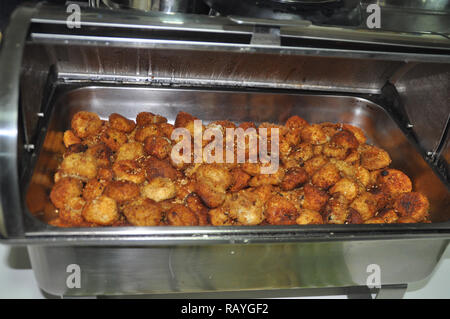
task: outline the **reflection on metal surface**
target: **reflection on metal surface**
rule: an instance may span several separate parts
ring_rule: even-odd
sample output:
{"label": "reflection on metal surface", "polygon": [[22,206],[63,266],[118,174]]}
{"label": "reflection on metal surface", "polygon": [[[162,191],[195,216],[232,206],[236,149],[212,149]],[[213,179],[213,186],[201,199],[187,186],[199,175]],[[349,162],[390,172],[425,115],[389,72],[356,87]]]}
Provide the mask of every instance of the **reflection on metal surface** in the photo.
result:
{"label": "reflection on metal surface", "polygon": [[[371,241],[299,243],[264,245],[253,244],[247,245],[182,246],[170,247],[55,247],[33,246],[29,247],[30,258],[39,285],[44,291],[56,295],[127,295],[138,294],[206,292],[259,289],[311,288],[316,287],[365,285],[367,276],[366,268],[368,264],[375,262],[381,267],[381,281],[383,285],[418,281],[430,274],[448,242],[432,240],[414,240],[408,241]],[[68,275],[66,268],[68,264],[78,264],[81,270],[81,288],[69,290],[65,284]],[[405,267],[412,262],[415,267]]]}

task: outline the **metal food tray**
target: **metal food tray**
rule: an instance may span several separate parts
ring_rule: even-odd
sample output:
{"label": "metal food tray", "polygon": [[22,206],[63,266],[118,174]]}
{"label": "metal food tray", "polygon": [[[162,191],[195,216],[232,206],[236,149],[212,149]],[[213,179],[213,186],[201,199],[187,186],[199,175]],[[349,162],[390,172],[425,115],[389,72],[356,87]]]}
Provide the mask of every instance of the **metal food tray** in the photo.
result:
{"label": "metal food tray", "polygon": [[[341,122],[360,126],[366,133],[369,142],[385,149],[392,157],[391,167],[404,171],[413,180],[413,189],[423,193],[430,199],[432,224],[339,225],[271,226],[246,226],[222,227],[206,226],[186,227],[166,226],[146,227],[58,228],[47,225],[28,214],[26,236],[32,244],[29,248],[32,265],[41,289],[56,295],[93,295],[215,291],[255,289],[366,285],[367,265],[376,264],[380,266],[383,285],[417,281],[430,274],[449,241],[439,232],[448,227],[450,200],[448,190],[386,110],[369,100],[353,96],[317,94],[296,94],[289,92],[266,92],[222,90],[112,86],[103,85],[82,87],[64,86],[56,90],[48,117],[43,119],[41,125],[46,132],[38,144],[37,161],[30,167],[29,180],[38,172],[55,172],[55,165],[49,165],[43,139],[68,129],[73,115],[80,110],[94,111],[104,119],[115,112],[132,119],[142,110],[164,115],[172,124],[179,110],[190,113],[206,122],[225,119],[238,123],[245,121],[283,123],[289,116],[298,115],[310,122]],[[69,289],[66,285],[66,266],[73,263],[79,265],[83,272],[81,288]],[[415,267],[403,267],[413,262]]]}

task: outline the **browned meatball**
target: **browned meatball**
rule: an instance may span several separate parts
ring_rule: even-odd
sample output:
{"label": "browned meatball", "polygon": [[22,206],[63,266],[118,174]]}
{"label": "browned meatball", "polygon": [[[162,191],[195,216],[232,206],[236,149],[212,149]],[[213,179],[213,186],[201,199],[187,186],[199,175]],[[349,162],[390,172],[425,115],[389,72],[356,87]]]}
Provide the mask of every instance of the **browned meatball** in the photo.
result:
{"label": "browned meatball", "polygon": [[199,224],[198,216],[187,207],[180,204],[175,204],[167,213],[167,220],[169,225],[178,226],[194,226]]}
{"label": "browned meatball", "polygon": [[280,186],[283,190],[291,190],[300,186],[307,182],[307,181],[309,177],[305,169],[298,167],[294,167],[287,170],[283,180]]}
{"label": "browned meatball", "polygon": [[105,144],[102,143],[95,145],[89,147],[85,152],[86,155],[94,157],[96,159],[96,163],[98,167],[106,167],[110,166],[110,159],[112,154],[110,149],[105,145]]}
{"label": "browned meatball", "polygon": [[95,135],[100,132],[102,126],[102,122],[98,115],[94,113],[85,111],[80,111],[73,116],[71,123],[71,127],[74,133],[80,138],[85,138],[89,136]]}
{"label": "browned meatball", "polygon": [[320,213],[310,210],[306,209],[302,209],[299,213],[299,217],[296,219],[296,223],[300,225],[315,224],[323,224],[323,219]]}
{"label": "browned meatball", "polygon": [[137,115],[136,120],[137,125],[142,127],[151,124],[167,123],[167,119],[165,117],[158,115],[156,115],[150,112],[142,112]]}
{"label": "browned meatball", "polygon": [[231,170],[232,178],[232,185],[229,190],[231,192],[236,192],[248,186],[248,183],[251,177],[250,175],[246,173],[240,168],[235,168]]}
{"label": "browned meatball", "polygon": [[182,173],[177,170],[168,163],[153,157],[149,157],[143,162],[143,166],[145,170],[148,181],[156,177],[161,177],[168,178],[172,180],[175,180],[182,177]]}
{"label": "browned meatball", "polygon": [[192,193],[186,197],[186,206],[193,212],[197,215],[199,221],[199,225],[201,226],[208,225],[209,223],[209,218],[208,214],[209,210],[203,203],[198,195],[194,193]]}
{"label": "browned meatball", "polygon": [[134,129],[136,125],[134,121],[128,119],[116,113],[112,113],[109,117],[109,122],[110,126],[114,129],[122,132],[129,133]]}
{"label": "browned meatball", "polygon": [[340,193],[345,196],[347,200],[352,201],[358,194],[358,187],[356,183],[347,178],[342,178],[332,187],[330,188],[329,193],[332,194],[336,193]]}
{"label": "browned meatball", "polygon": [[217,207],[221,205],[224,201],[227,188],[231,185],[232,181],[232,176],[230,172],[222,166],[217,164],[202,164],[197,170],[195,174],[196,183],[195,188],[196,193],[200,196],[206,205],[211,208]]}
{"label": "browned meatball", "polygon": [[105,195],[113,199],[117,202],[120,203],[124,202],[129,201],[139,196],[140,192],[139,187],[134,183],[127,181],[111,181],[106,187],[105,191]]}
{"label": "browned meatball", "polygon": [[361,165],[365,168],[369,170],[375,170],[387,167],[391,162],[391,158],[387,152],[375,146],[368,145],[364,145],[361,149]]}
{"label": "browned meatball", "polygon": [[113,151],[117,151],[122,145],[126,143],[128,139],[125,133],[114,129],[112,128],[107,128],[100,136],[101,141],[106,145]]}
{"label": "browned meatball", "polygon": [[75,197],[79,197],[82,193],[82,188],[83,186],[81,181],[77,179],[73,178],[62,178],[54,185],[50,194],[50,198],[55,207],[60,208],[64,208],[66,204],[69,199]]}
{"label": "browned meatball", "polygon": [[329,198],[329,197],[326,192],[320,189],[309,184],[308,184],[304,186],[304,195],[303,208],[312,210],[320,212],[325,205]]}
{"label": "browned meatball", "polygon": [[347,222],[349,213],[348,206],[348,201],[344,196],[338,193],[328,201],[323,213],[323,218],[325,223],[330,224],[343,224]]}
{"label": "browned meatball", "polygon": [[286,121],[285,126],[289,128],[290,129],[294,129],[301,128],[309,124],[308,123],[308,122],[302,118],[296,115],[295,115],[293,116],[292,116]]}
{"label": "browned meatball", "polygon": [[320,169],[314,173],[311,180],[314,185],[319,187],[323,189],[328,189],[341,179],[341,177],[339,173],[339,171],[334,164],[330,163],[324,166]]}
{"label": "browned meatball", "polygon": [[359,142],[351,132],[344,130],[335,134],[331,139],[331,143],[344,148],[345,149],[355,149],[359,146]]}
{"label": "browned meatball", "polygon": [[377,203],[373,195],[367,192],[364,192],[358,196],[350,205],[350,207],[354,209],[359,212],[359,213],[363,219],[365,221],[373,217],[374,217],[375,213],[377,209]]}
{"label": "browned meatball", "polygon": [[322,129],[320,125],[316,124],[311,124],[313,125],[308,125],[303,127],[301,131],[301,135],[302,141],[310,143],[316,145],[323,144],[327,142],[327,137],[325,133]]}
{"label": "browned meatball", "polygon": [[83,190],[83,197],[86,201],[90,201],[102,195],[107,184],[108,183],[104,181],[96,178],[93,178],[88,181],[85,186]]}
{"label": "browned meatball", "polygon": [[81,143],[81,139],[77,136],[75,134],[72,130],[68,130],[64,132],[63,141],[66,148],[67,148],[74,144],[77,144]]}
{"label": "browned meatball", "polygon": [[411,181],[407,175],[400,171],[395,169],[387,169],[381,171],[378,175],[377,182],[381,189],[392,196],[392,197],[396,197],[402,193],[407,193],[412,191],[412,185]]}
{"label": "browned meatball", "polygon": [[63,175],[80,178],[81,179],[86,179],[94,178],[97,174],[97,170],[98,168],[96,159],[92,156],[85,153],[73,153],[64,158],[63,163],[62,161],[60,170]]}
{"label": "browned meatball", "polygon": [[429,207],[429,203],[427,198],[423,194],[416,192],[411,192],[409,193],[405,193],[399,196],[396,200],[394,204],[394,208],[397,212],[400,217],[410,217],[419,222],[425,219],[428,213]]}
{"label": "browned meatball", "polygon": [[170,155],[172,148],[171,142],[168,138],[159,136],[155,137],[149,137],[145,139],[144,146],[145,151],[147,155],[150,155],[162,160],[166,158]]}
{"label": "browned meatball", "polygon": [[266,206],[265,215],[266,220],[271,224],[276,225],[289,225],[296,224],[296,220],[299,214],[294,204],[285,198],[279,195],[274,195],[276,196],[271,197],[268,202]]}
{"label": "browned meatball", "polygon": [[136,184],[140,184],[144,182],[146,178],[144,169],[135,161],[127,160],[119,161],[114,163],[112,169],[116,180],[128,181],[132,182]]}
{"label": "browned meatball", "polygon": [[134,136],[135,140],[140,142],[144,142],[146,138],[160,136],[161,134],[159,130],[159,126],[155,124],[149,124],[149,125],[142,127],[138,127]]}
{"label": "browned meatball", "polygon": [[384,209],[378,213],[377,217],[379,217],[383,219],[385,223],[396,223],[399,218],[397,214],[394,209]]}
{"label": "browned meatball", "polygon": [[117,206],[116,201],[106,196],[102,195],[86,204],[82,212],[82,216],[86,221],[106,226],[111,225],[119,219],[119,215]]}
{"label": "browned meatball", "polygon": [[156,226],[160,224],[162,217],[162,211],[160,207],[150,200],[146,199],[139,199],[125,206],[123,212],[126,218],[132,225],[139,226]]}

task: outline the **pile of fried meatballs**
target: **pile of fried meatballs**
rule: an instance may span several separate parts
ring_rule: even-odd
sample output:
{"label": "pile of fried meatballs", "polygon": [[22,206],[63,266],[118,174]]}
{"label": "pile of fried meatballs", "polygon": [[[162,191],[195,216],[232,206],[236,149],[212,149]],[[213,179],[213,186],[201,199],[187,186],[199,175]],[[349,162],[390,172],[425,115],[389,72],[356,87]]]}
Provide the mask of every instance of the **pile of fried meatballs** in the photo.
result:
{"label": "pile of fried meatballs", "polygon": [[[261,168],[268,163],[255,162],[210,163],[203,161],[176,163],[171,156],[172,147],[180,140],[171,139],[174,128],[184,128],[193,134],[195,117],[185,112],[179,112],[174,123],[170,125],[165,117],[148,112],[140,112],[134,121],[113,112],[106,121],[93,112],[80,111],[72,117],[70,130],[64,131],[63,140],[66,149],[54,179],[49,198],[57,210],[57,217],[48,223],[60,227],[141,226],[174,225],[179,226],[212,225],[216,226],[237,225],[371,224],[388,223],[410,223],[429,222],[429,202],[423,194],[413,191],[411,179],[400,170],[389,168],[391,159],[387,151],[366,143],[366,136],[360,128],[347,124],[326,123],[312,124],[298,116],[291,116],[284,125],[247,122],[236,124],[229,121],[216,121],[202,126],[203,130],[212,127],[225,132],[226,128],[254,128],[258,135],[262,128],[279,128],[279,168],[272,174],[261,174]],[[246,138],[245,152],[247,160],[251,146]],[[212,140],[202,140],[202,148]]]}

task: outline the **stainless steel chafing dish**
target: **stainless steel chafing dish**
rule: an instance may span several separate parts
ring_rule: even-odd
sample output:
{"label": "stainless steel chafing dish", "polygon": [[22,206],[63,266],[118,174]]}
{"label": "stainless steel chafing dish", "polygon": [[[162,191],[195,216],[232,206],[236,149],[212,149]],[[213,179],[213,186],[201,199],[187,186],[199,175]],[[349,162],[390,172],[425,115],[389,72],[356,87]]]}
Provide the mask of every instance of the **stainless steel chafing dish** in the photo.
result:
{"label": "stainless steel chafing dish", "polygon": [[[411,283],[427,277],[436,265],[450,238],[450,202],[448,165],[450,150],[448,131],[450,108],[450,43],[445,34],[372,31],[357,28],[319,27],[303,22],[235,17],[212,17],[189,14],[144,13],[81,8],[81,28],[66,28],[67,13],[59,6],[24,6],[15,11],[3,40],[0,58],[0,191],[0,243],[27,245],[39,287],[54,295],[96,295],[194,292],[366,285],[368,264],[380,265],[382,285]],[[32,216],[24,200],[34,176],[53,170],[46,159],[45,141],[52,133],[65,131],[72,115],[79,110],[93,110],[104,118],[114,111],[133,118],[141,110],[159,113],[173,121],[177,112],[183,110],[207,121],[226,118],[233,121],[281,122],[294,113],[312,122],[344,122],[362,126],[371,142],[387,150],[392,156],[393,166],[406,172],[414,182],[414,189],[427,195],[431,204],[432,224],[336,225],[236,227],[135,227],[62,229],[51,227]],[[67,288],[67,267],[75,263],[82,269],[81,288]]]}

